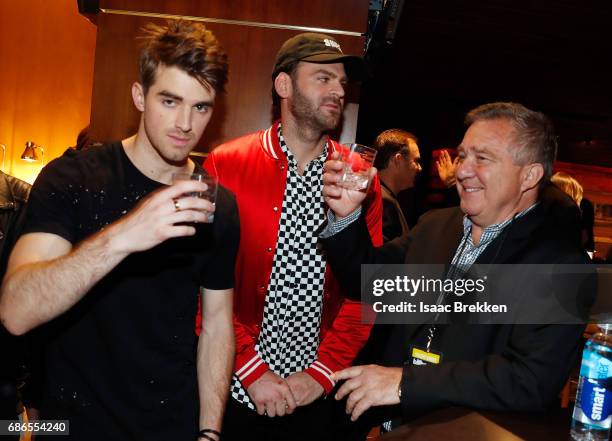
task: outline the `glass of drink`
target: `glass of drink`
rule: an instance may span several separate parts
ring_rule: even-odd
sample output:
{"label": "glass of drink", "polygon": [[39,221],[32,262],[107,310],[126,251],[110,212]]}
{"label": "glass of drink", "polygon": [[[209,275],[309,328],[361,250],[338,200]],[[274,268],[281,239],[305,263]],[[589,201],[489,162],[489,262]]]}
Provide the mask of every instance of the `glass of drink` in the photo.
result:
{"label": "glass of drink", "polygon": [[339,185],[348,189],[361,191],[366,190],[369,184],[369,170],[373,165],[377,150],[360,144],[353,143],[351,144],[344,144],[341,148],[341,158],[344,163],[344,168]]}
{"label": "glass of drink", "polygon": [[[212,176],[205,173],[194,173],[180,172],[172,174],[172,183],[174,184],[181,181],[188,180],[195,180],[200,182],[204,182],[207,186],[207,190],[200,192],[193,192],[187,193],[183,196],[203,198],[214,204],[216,200],[218,184],[218,180],[216,176]],[[212,223],[214,219],[214,212],[213,214],[209,214],[207,222]]]}

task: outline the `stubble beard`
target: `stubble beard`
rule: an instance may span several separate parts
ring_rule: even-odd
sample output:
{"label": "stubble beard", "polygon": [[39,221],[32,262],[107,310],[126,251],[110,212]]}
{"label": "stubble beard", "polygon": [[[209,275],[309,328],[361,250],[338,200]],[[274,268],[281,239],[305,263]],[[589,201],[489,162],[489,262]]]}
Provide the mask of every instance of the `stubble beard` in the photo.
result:
{"label": "stubble beard", "polygon": [[331,114],[328,117],[295,86],[293,99],[289,103],[289,109],[293,116],[299,123],[307,126],[316,131],[323,133],[331,131],[337,128],[341,118],[343,107],[341,100],[328,97],[322,100],[321,105],[331,102],[339,106],[339,111],[337,115]]}
{"label": "stubble beard", "polygon": [[[180,165],[184,163],[188,160],[189,156],[195,145],[188,147],[186,153],[179,151],[175,151],[169,143],[168,139],[166,139],[166,135],[170,134],[170,132],[165,132],[162,139],[157,139],[154,135],[154,131],[149,130],[148,124],[145,122],[144,126],[145,132],[152,149],[156,152],[160,159],[169,164]],[[165,146],[164,143],[168,143]]]}

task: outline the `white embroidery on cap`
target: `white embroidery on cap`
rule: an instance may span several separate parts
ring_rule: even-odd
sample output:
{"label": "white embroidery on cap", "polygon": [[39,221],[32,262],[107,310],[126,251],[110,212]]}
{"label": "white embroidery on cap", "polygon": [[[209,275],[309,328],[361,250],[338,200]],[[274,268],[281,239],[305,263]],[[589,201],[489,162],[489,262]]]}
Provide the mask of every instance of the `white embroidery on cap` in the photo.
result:
{"label": "white embroidery on cap", "polygon": [[326,46],[335,48],[342,52],[340,45],[334,40],[328,39],[323,39],[324,43]]}

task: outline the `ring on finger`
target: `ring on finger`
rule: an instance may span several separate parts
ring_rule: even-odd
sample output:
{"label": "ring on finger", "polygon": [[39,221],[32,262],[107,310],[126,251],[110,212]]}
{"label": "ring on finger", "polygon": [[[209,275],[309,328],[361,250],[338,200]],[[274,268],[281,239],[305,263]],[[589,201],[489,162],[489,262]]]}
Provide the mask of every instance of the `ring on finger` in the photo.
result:
{"label": "ring on finger", "polygon": [[179,200],[177,199],[173,199],[173,202],[176,213],[177,212],[181,210]]}

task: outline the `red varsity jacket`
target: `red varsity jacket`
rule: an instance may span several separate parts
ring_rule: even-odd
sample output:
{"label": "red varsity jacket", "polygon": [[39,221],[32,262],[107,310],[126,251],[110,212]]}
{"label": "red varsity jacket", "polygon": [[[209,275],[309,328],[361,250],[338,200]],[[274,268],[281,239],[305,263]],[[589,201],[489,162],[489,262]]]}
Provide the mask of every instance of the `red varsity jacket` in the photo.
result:
{"label": "red varsity jacket", "polygon": [[[255,350],[262,319],[265,298],[274,258],[281,212],[286,183],[287,159],[280,146],[277,134],[278,121],[272,127],[231,141],[218,147],[208,156],[204,166],[210,174],[218,176],[219,182],[235,194],[240,218],[240,244],[237,257],[234,305],[234,321],[236,344],[235,373],[246,388],[267,371],[268,367]],[[361,323],[360,302],[345,299],[328,265],[325,277],[320,343],[317,360],[305,371],[323,386],[325,393],[329,393],[335,385],[330,375],[335,371],[349,366],[368,338],[371,326]],[[364,205],[368,227],[374,244],[382,245],[382,206],[380,185],[376,178]],[[339,147],[338,143],[330,141],[330,154]]]}

